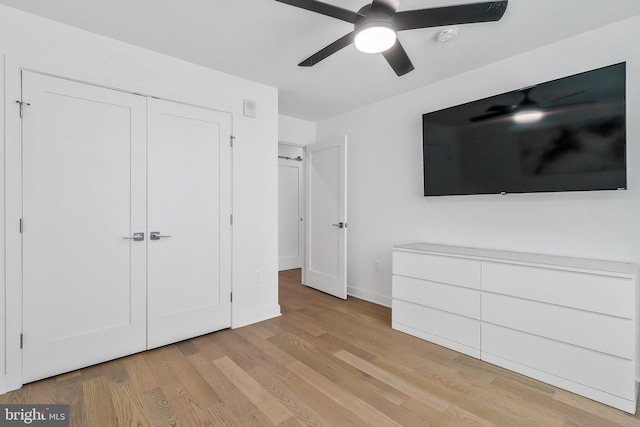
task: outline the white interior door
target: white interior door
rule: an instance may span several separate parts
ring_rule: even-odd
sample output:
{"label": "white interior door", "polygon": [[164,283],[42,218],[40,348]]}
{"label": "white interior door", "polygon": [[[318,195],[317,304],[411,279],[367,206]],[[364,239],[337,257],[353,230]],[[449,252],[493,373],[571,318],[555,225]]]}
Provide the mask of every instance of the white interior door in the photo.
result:
{"label": "white interior door", "polygon": [[347,140],[345,135],[345,140],[307,146],[307,171],[306,175],[307,197],[307,223],[306,242],[305,285],[344,299],[347,297],[347,211],[346,197]]}
{"label": "white interior door", "polygon": [[145,242],[126,239],[136,232],[145,232],[145,161],[145,98],[125,93],[23,71],[23,101],[30,103],[23,117],[23,306],[23,382],[28,382],[144,350],[146,346],[145,290],[146,258]]}
{"label": "white interior door", "polygon": [[[148,244],[148,347],[152,348],[229,327],[231,322],[231,228],[230,219],[231,209],[230,158],[231,114],[155,99],[148,99],[148,229],[150,238]],[[162,236],[155,240],[152,234],[158,232]]]}
{"label": "white interior door", "polygon": [[294,159],[281,159],[279,161],[279,188],[278,199],[279,207],[278,211],[279,223],[278,233],[279,239],[278,249],[279,253],[279,271],[300,268],[303,264],[304,242],[303,218],[302,213],[304,204],[303,197],[304,184],[302,162]]}

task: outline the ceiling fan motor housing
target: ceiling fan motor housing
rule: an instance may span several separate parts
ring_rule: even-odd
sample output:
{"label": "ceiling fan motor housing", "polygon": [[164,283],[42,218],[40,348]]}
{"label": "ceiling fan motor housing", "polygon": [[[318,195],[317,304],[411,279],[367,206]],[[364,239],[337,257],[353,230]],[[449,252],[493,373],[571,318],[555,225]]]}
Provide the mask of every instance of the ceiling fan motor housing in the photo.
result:
{"label": "ceiling fan motor housing", "polygon": [[392,18],[396,11],[392,10],[389,10],[385,8],[378,8],[371,10],[370,5],[366,5],[358,11],[358,15],[355,20],[354,29],[356,31],[366,26],[367,27],[373,25],[376,23],[386,23],[393,27]]}

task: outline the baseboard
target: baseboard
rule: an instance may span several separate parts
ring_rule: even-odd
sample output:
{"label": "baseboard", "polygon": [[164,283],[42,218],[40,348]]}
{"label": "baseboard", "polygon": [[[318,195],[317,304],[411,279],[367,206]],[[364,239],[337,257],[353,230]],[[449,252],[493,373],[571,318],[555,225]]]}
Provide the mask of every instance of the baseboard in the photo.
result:
{"label": "baseboard", "polygon": [[232,329],[238,328],[256,323],[273,318],[281,316],[280,304],[276,304],[276,305],[269,308],[251,312],[240,315],[232,319]]}
{"label": "baseboard", "polygon": [[360,289],[352,287],[347,287],[347,295],[364,300],[375,304],[380,305],[391,308],[392,299],[391,297],[377,294]]}

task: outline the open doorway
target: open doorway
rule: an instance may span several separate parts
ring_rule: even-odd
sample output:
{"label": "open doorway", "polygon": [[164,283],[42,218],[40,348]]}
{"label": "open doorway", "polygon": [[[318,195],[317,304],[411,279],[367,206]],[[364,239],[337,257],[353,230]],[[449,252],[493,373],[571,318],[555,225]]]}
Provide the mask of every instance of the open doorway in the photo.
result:
{"label": "open doorway", "polygon": [[304,164],[304,147],[280,143],[278,147],[279,177],[279,183],[278,204],[279,208],[278,253],[278,271],[303,268],[305,243],[304,234],[305,179]]}
{"label": "open doorway", "polygon": [[347,205],[346,201],[347,137],[342,138],[334,138],[330,141],[313,144],[303,147],[279,143],[279,272],[302,267],[302,284],[343,299],[347,298]]}

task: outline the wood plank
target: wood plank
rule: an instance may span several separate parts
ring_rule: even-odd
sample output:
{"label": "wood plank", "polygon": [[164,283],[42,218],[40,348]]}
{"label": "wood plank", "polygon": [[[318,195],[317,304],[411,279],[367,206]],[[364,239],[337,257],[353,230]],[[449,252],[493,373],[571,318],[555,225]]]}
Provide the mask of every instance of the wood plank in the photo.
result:
{"label": "wood plank", "polygon": [[131,383],[135,388],[138,394],[142,394],[155,388],[159,385],[149,369],[142,354],[136,354],[123,359],[123,364],[129,376]]}
{"label": "wood plank", "polygon": [[314,426],[328,424],[328,421],[302,400],[297,393],[292,392],[288,384],[294,376],[290,375],[273,376],[271,369],[267,366],[263,366],[254,370],[249,374],[266,390],[273,396],[277,398],[295,417],[286,420],[279,425],[285,425],[295,418],[300,425]]}
{"label": "wood plank", "polygon": [[145,410],[135,389],[131,384],[128,384],[123,386],[114,388],[111,389],[112,400],[119,426],[124,427],[128,427],[133,426],[138,427],[151,426],[145,414]]}
{"label": "wood plank", "polygon": [[223,402],[218,402],[218,403],[211,405],[205,409],[206,414],[208,415],[208,419],[212,421],[213,425],[217,427],[242,427],[243,425],[242,421],[233,415]]}
{"label": "wood plank", "polygon": [[259,323],[240,328],[242,329],[250,331],[254,334],[261,338],[263,341],[269,338],[274,335],[273,334],[262,326],[260,323]]}
{"label": "wood plank", "polygon": [[104,376],[89,379],[83,382],[83,391],[84,403],[87,421],[88,426],[114,426],[118,425],[114,407],[112,403],[111,392]]}
{"label": "wood plank", "polygon": [[422,402],[440,411],[445,411],[452,404],[446,401],[431,393],[426,391],[407,381],[390,373],[367,361],[359,358],[346,351],[342,350],[335,354],[335,356],[349,364],[371,376],[412,397],[417,400]]}
{"label": "wood plank", "polygon": [[263,364],[268,363],[267,358],[262,350],[251,343],[235,331],[224,331],[224,333],[218,335],[218,339],[216,345],[225,355],[233,359],[235,363],[239,365],[243,369],[247,371]]}
{"label": "wood plank", "polygon": [[[331,354],[321,351],[314,347],[308,348],[298,346],[287,332],[282,332],[268,340],[296,357],[300,361],[326,377],[337,383],[347,391],[356,397],[370,401],[371,405],[381,410],[386,407],[387,401],[393,402],[397,405],[407,399],[406,395],[373,377],[358,370],[336,358]],[[386,401],[382,401],[379,397],[383,397]]]}
{"label": "wood plank", "polygon": [[262,411],[273,424],[277,425],[294,416],[290,411],[241,368],[228,357],[225,357],[212,361],[252,403]]}
{"label": "wood plank", "polygon": [[361,419],[357,415],[350,411],[346,407],[339,405],[329,396],[317,388],[309,386],[308,382],[301,378],[294,375],[292,379],[287,382],[287,387],[315,411],[324,419],[328,420],[327,424],[323,423],[320,425],[337,426],[347,426],[351,427],[370,426]]}
{"label": "wood plank", "polygon": [[[203,412],[203,408],[197,401],[214,402],[218,399],[212,399],[211,394],[208,393],[202,396],[195,397],[191,392],[188,385],[183,382],[179,375],[180,369],[175,367],[184,362],[184,356],[174,347],[168,346],[149,351],[144,353],[145,360],[149,369],[158,383],[176,416],[181,422],[187,425],[198,425],[202,423]],[[174,360],[177,355],[178,359]]]}
{"label": "wood plank", "polygon": [[239,390],[234,385],[232,381],[226,377],[222,371],[210,360],[203,353],[191,355],[188,359],[203,378],[214,390],[221,398],[225,408],[233,414],[238,419],[243,420],[249,414],[253,414],[257,409],[255,405]]}
{"label": "wood plank", "polygon": [[146,415],[151,425],[156,426],[177,426],[181,425],[177,418],[176,414],[160,387],[145,392],[140,395],[140,400],[143,406]]}
{"label": "wood plank", "polygon": [[215,343],[216,339],[214,334],[210,334],[195,338],[191,340],[196,347],[197,347],[199,351],[198,353],[206,356],[210,360],[218,359],[226,355]]}
{"label": "wood plank", "polygon": [[62,403],[69,404],[69,423],[70,427],[83,427],[88,425],[86,410],[84,403],[83,386],[83,378],[80,371],[74,371],[74,372],[57,377],[56,380],[58,387],[58,403]]}
{"label": "wood plank", "polygon": [[452,405],[445,412],[441,412],[410,397],[402,406],[423,420],[419,425],[434,426],[464,426],[487,427],[505,427],[487,421],[480,417],[465,411],[462,409]]}
{"label": "wood plank", "polygon": [[561,389],[557,389],[554,394],[554,399],[558,401],[566,404],[573,408],[579,409],[581,412],[571,412],[569,416],[574,422],[579,421],[587,425],[587,422],[594,425],[598,422],[604,420],[611,423],[626,427],[636,426],[640,426],[640,417],[638,411],[634,416],[619,410],[609,407],[605,405],[597,404],[593,401],[589,399]]}
{"label": "wood plank", "polygon": [[27,385],[27,400],[29,403],[44,404],[52,404],[56,402],[58,398],[58,387],[55,378],[49,378],[38,382],[37,386],[33,383]]}
{"label": "wood plank", "polygon": [[125,365],[122,360],[114,360],[103,364],[103,370],[105,378],[110,387],[120,387],[124,385],[129,384],[131,381],[128,371]]}
{"label": "wood plank", "polygon": [[350,394],[346,392],[333,382],[307,366],[301,362],[297,361],[287,366],[289,369],[312,386],[324,393],[339,405],[354,413],[359,419],[376,426],[384,426],[401,427],[398,423],[373,407]]}
{"label": "wood plank", "polygon": [[182,353],[174,346],[167,346],[162,349],[163,356],[170,365],[170,371],[173,376],[188,388],[189,393],[200,408],[204,408],[212,404],[220,402],[221,398],[202,377],[193,366],[188,359],[182,357]]}

